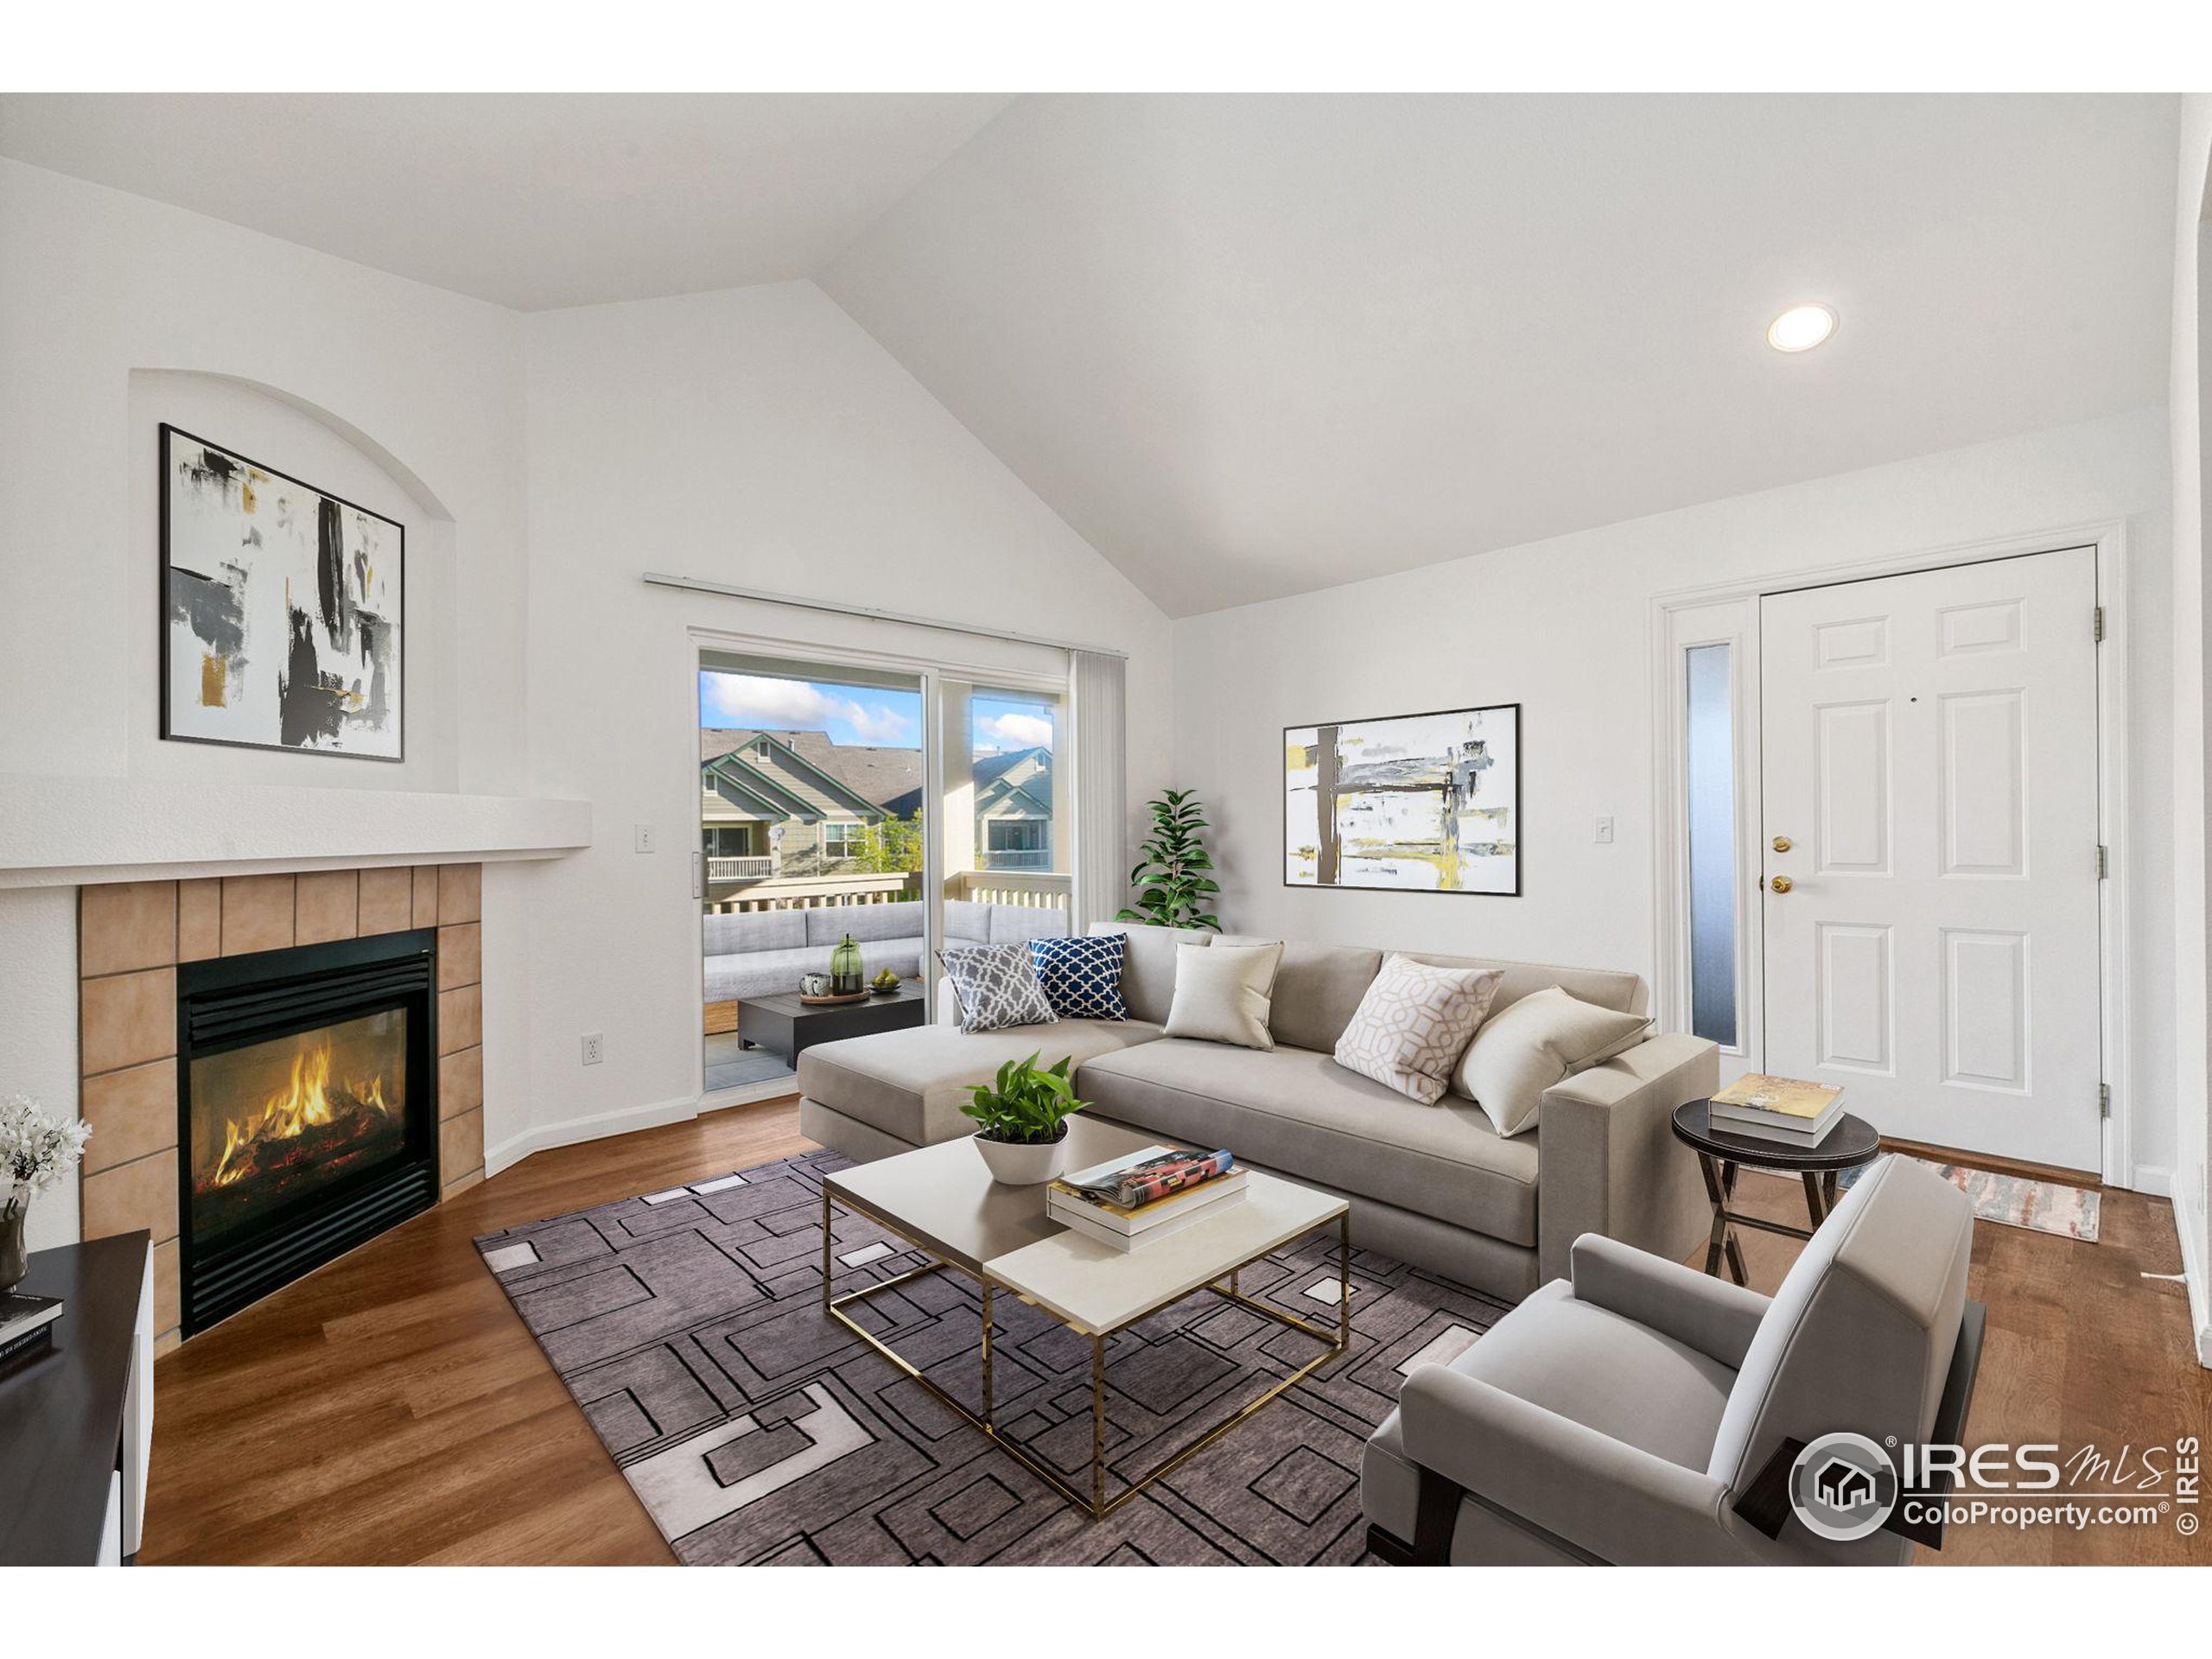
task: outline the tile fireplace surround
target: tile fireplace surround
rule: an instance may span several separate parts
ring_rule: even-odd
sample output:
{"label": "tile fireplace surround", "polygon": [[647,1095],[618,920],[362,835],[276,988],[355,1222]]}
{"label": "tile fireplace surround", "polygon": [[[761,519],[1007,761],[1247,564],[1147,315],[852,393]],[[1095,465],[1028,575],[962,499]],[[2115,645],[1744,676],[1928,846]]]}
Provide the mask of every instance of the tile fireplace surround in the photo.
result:
{"label": "tile fireplace surround", "polygon": [[81,1235],[88,1239],[146,1228],[154,1240],[156,1351],[179,1343],[177,967],[180,963],[428,927],[436,927],[440,1197],[449,1198],[483,1179],[480,864],[448,864],[111,883],[79,889],[79,973],[81,1114],[94,1128],[80,1173]]}

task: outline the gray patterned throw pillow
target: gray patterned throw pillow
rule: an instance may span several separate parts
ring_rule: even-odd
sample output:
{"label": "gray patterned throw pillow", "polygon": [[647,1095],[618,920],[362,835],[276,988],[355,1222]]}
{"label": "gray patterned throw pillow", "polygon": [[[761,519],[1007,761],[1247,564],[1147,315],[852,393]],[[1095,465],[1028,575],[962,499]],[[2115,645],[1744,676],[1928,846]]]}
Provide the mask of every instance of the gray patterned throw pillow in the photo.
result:
{"label": "gray patterned throw pillow", "polygon": [[1333,1055],[1338,1064],[1424,1103],[1433,1103],[1445,1094],[1454,1068],[1485,1018],[1503,977],[1500,970],[1447,968],[1420,963],[1401,956],[1389,956],[1339,1039]]}
{"label": "gray patterned throw pillow", "polygon": [[1020,1026],[1055,1022],[1056,1016],[1038,977],[1026,942],[1006,945],[947,948],[937,953],[958,995],[963,1032],[975,1033]]}

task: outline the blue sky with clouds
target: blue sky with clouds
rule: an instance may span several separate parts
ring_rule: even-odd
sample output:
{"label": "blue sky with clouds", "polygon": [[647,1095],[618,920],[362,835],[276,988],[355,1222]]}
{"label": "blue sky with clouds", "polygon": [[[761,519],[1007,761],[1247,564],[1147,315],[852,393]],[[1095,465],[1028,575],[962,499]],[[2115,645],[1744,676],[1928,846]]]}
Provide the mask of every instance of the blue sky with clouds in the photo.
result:
{"label": "blue sky with clouds", "polygon": [[[699,677],[699,722],[705,728],[821,729],[838,744],[918,748],[922,705],[919,693],[820,681],[702,671]],[[1045,700],[979,691],[970,700],[974,752],[980,754],[1054,745],[1056,735],[1055,708]]]}

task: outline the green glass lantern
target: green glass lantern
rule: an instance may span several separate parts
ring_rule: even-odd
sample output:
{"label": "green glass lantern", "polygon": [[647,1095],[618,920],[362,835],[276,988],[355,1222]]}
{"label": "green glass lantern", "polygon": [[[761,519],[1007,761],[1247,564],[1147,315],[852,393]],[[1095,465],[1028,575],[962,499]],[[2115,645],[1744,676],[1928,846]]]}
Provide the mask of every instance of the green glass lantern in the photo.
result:
{"label": "green glass lantern", "polygon": [[863,964],[860,949],[849,931],[833,950],[830,960],[831,994],[838,996],[857,994],[864,989]]}

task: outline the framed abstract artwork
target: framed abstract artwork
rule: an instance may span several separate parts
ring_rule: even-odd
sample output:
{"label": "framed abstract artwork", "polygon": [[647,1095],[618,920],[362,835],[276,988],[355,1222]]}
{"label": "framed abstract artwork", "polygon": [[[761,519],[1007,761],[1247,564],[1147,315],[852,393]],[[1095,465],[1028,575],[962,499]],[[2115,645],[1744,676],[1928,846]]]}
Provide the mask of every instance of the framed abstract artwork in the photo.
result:
{"label": "framed abstract artwork", "polygon": [[1521,893],[1518,750],[1520,705],[1516,703],[1285,728],[1285,885],[1517,896]]}
{"label": "framed abstract artwork", "polygon": [[162,737],[171,740],[337,754],[388,761],[404,760],[404,530],[401,524],[165,423],[161,428]]}

